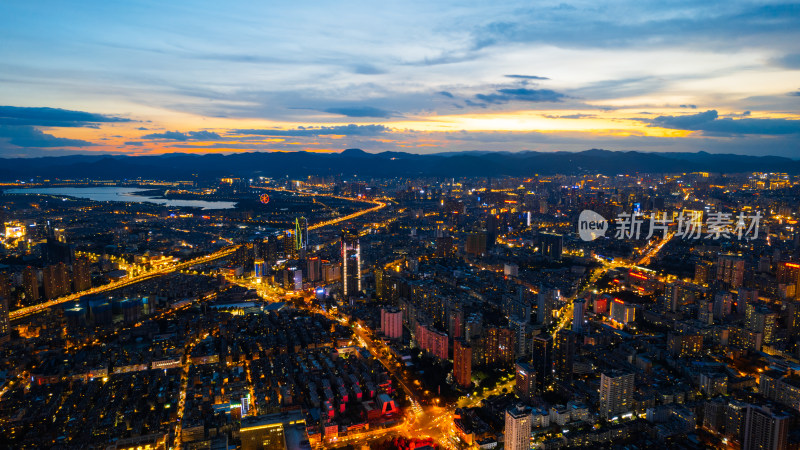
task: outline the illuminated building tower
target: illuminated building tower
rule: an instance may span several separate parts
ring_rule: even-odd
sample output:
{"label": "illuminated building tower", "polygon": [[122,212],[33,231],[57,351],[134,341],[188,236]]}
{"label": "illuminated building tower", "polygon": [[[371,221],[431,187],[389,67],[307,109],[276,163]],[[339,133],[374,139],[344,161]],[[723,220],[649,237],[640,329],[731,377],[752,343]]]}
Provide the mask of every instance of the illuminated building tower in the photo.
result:
{"label": "illuminated building tower", "polygon": [[9,340],[10,336],[10,327],[9,310],[8,299],[4,296],[0,296],[0,344],[1,344]]}
{"label": "illuminated building tower", "polygon": [[558,303],[560,299],[560,291],[557,289],[542,289],[541,287],[538,295],[537,308],[537,324],[548,325],[552,320],[552,312],[558,308]]}
{"label": "illuminated building tower", "polygon": [[402,312],[399,308],[393,307],[381,308],[381,330],[386,337],[393,339],[402,339]]}
{"label": "illuminated building tower", "polygon": [[361,281],[361,256],[359,238],[358,232],[354,230],[343,230],[341,241],[342,271],[343,293],[345,298],[353,295],[357,295],[362,290]]}
{"label": "illuminated building tower", "polygon": [[514,358],[513,332],[507,327],[491,327],[486,329],[485,340],[485,352],[486,364],[490,365],[498,363],[510,363]]}
{"label": "illuminated building tower", "polygon": [[708,283],[711,277],[712,264],[707,261],[701,261],[695,264],[694,279],[694,283],[704,285]]}
{"label": "illuminated building tower", "polygon": [[555,233],[540,233],[537,237],[537,245],[542,256],[552,261],[556,261],[561,259],[563,251],[563,236]]}
{"label": "illuminated building tower", "polygon": [[787,292],[795,298],[800,298],[800,264],[793,262],[782,262],[778,264],[777,281],[780,284],[787,285]]}
{"label": "illuminated building tower", "polygon": [[510,450],[529,450],[531,445],[530,443],[532,422],[531,409],[521,404],[509,408],[505,414],[505,427],[504,431],[505,437],[505,449]]}
{"label": "illuminated building tower", "polygon": [[27,303],[38,301],[40,297],[39,294],[39,289],[38,278],[36,272],[33,268],[28,266],[23,271],[23,287]]}
{"label": "illuminated building tower", "polygon": [[4,298],[8,300],[11,293],[10,282],[8,276],[4,273],[0,273],[0,298]]}
{"label": "illuminated building tower", "polygon": [[254,276],[257,280],[263,277],[265,273],[264,270],[265,264],[263,259],[255,259],[254,264]]}
{"label": "illuminated building tower", "polygon": [[307,258],[307,273],[306,275],[309,282],[315,282],[320,279],[321,269],[321,259],[317,256]]}
{"label": "illuminated building tower", "polygon": [[599,392],[599,410],[601,417],[607,420],[619,415],[628,413],[633,410],[634,374],[615,370],[607,373],[602,373]]}
{"label": "illuminated building tower", "polygon": [[91,270],[90,261],[85,258],[78,258],[73,265],[73,287],[76,292],[82,291],[91,288]]}
{"label": "illuminated building tower", "polygon": [[284,254],[287,259],[290,259],[294,257],[296,253],[295,248],[294,230],[287,230],[283,237],[283,246]]}
{"label": "illuminated building tower", "polygon": [[538,335],[533,337],[532,346],[532,353],[531,364],[536,372],[537,387],[541,391],[551,384],[553,376],[553,338],[549,335]]}
{"label": "illuminated building tower", "polygon": [[304,217],[300,217],[295,219],[294,243],[295,251],[298,252],[303,252],[307,250],[308,246],[308,220]]}
{"label": "illuminated building tower", "polygon": [[744,423],[744,433],[742,445],[742,450],[778,450],[787,448],[787,438],[790,425],[792,419],[790,415],[784,412],[773,411],[771,408],[764,406],[748,405],[746,411]]}
{"label": "illuminated building tower", "polygon": [[704,324],[709,325],[713,325],[713,303],[707,299],[702,299],[698,301],[698,314],[697,319]]}
{"label": "illuminated building tower", "polygon": [[50,299],[54,299],[66,294],[68,290],[69,279],[66,267],[63,263],[58,263],[60,264],[48,266],[43,269],[43,282],[45,298]]}
{"label": "illuminated building tower", "polygon": [[744,260],[734,256],[723,255],[718,258],[717,267],[716,280],[725,283],[734,289],[742,286],[744,277]]}
{"label": "illuminated building tower", "polygon": [[714,318],[723,319],[731,315],[732,311],[732,305],[733,301],[732,294],[728,292],[719,292],[714,295],[713,314]]}
{"label": "illuminated building tower", "polygon": [[517,396],[527,403],[532,403],[534,397],[537,389],[536,384],[536,374],[535,369],[530,364],[523,362],[518,362],[515,366],[515,386],[514,390]]}
{"label": "illuminated building tower", "polygon": [[576,333],[581,333],[583,332],[586,301],[582,298],[577,298],[573,303],[573,318],[572,331]]}
{"label": "illuminated building tower", "polygon": [[554,355],[555,375],[559,380],[568,382],[572,380],[573,367],[574,363],[574,358],[577,342],[577,334],[572,331],[566,330],[560,330],[556,335]]}
{"label": "illuminated building tower", "polygon": [[454,375],[457,385],[464,387],[468,387],[471,383],[472,353],[472,347],[462,339],[456,339],[454,342]]}

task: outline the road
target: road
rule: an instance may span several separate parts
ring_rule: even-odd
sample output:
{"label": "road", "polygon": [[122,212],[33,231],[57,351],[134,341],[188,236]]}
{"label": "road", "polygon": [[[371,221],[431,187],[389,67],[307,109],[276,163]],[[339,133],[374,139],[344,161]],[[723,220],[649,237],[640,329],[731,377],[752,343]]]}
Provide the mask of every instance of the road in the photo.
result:
{"label": "road", "polygon": [[232,245],[205,256],[186,261],[163,266],[158,268],[141,274],[75,293],[45,302],[11,311],[9,315],[9,320],[15,320],[38,313],[48,308],[71,301],[76,300],[83,296],[105,292],[124,287],[173,272],[227,257],[234,253],[241,246],[237,245]]}

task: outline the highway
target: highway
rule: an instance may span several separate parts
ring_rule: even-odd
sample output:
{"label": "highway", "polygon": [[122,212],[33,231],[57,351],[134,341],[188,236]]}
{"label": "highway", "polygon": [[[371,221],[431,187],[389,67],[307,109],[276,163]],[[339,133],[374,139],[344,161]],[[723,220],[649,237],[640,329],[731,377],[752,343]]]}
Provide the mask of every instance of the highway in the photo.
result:
{"label": "highway", "polygon": [[186,261],[163,266],[153,270],[131,277],[118,280],[107,284],[71,294],[45,302],[11,311],[9,315],[10,320],[17,320],[40,312],[46,309],[57,305],[76,300],[83,296],[105,292],[124,287],[173,272],[227,257],[234,253],[241,246],[237,245],[232,245],[205,256]]}

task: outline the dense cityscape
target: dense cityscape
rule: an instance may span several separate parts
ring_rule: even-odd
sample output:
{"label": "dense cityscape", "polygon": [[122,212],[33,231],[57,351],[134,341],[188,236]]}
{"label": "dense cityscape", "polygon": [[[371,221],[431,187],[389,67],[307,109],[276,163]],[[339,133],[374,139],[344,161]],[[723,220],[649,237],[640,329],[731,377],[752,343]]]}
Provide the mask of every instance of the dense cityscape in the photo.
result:
{"label": "dense cityscape", "polygon": [[800,450],[800,29],[799,0],[660,1],[654,0],[405,0],[399,1],[5,0],[0,9],[0,450],[557,450]]}
{"label": "dense cityscape", "polygon": [[794,448],[800,447],[800,232],[797,228],[800,178],[779,173],[722,174],[697,172],[676,174],[578,175],[481,178],[387,178],[366,180],[337,176],[284,179],[229,177],[180,181],[136,180],[35,180],[4,183],[1,200],[3,224],[0,285],[2,338],[0,424],[6,448],[504,448],[510,449],[623,446],[630,448]]}

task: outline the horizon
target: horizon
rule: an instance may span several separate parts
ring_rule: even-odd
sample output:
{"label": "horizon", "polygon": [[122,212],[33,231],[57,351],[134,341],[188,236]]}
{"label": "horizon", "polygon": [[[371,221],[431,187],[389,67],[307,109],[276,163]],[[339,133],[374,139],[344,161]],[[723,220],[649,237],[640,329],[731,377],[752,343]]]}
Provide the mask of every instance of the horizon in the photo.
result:
{"label": "horizon", "polygon": [[91,3],[78,6],[54,3],[0,4],[0,12],[15,19],[0,33],[5,44],[0,50],[0,158],[90,154],[149,155],[175,153],[197,154],[289,151],[338,152],[347,148],[427,154],[468,151],[579,152],[594,148],[653,153],[681,152],[794,157],[800,147],[800,55],[793,44],[800,39],[800,5],[773,0],[767,3],[751,1],[675,5],[621,1],[599,5],[587,2],[505,3],[406,4],[318,3],[312,5],[228,4],[175,2],[158,6],[142,1],[121,4]]}

